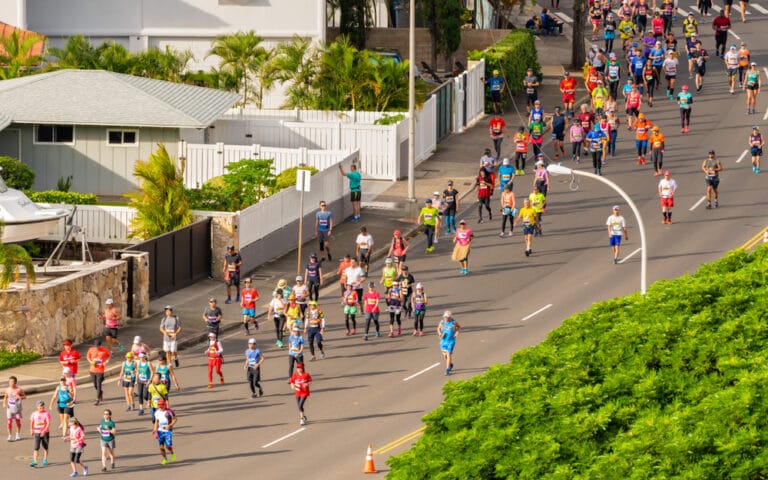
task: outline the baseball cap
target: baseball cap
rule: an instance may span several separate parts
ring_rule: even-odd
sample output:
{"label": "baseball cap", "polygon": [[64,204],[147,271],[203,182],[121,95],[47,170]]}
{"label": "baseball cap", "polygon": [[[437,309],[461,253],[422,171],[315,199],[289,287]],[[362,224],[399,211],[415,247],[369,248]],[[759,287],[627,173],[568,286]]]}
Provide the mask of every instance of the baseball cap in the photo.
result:
{"label": "baseball cap", "polygon": [[209,303],[215,303],[217,302],[216,298],[213,298],[213,297],[209,299]]}
{"label": "baseball cap", "polygon": [[134,356],[132,352],[127,352],[125,356],[127,358],[132,358]]}
{"label": "baseball cap", "polygon": [[46,403],[42,400],[38,400],[36,403],[37,406],[44,406],[45,404]]}
{"label": "baseball cap", "polygon": [[164,310],[173,310],[173,307],[170,305],[166,305],[164,308]]}
{"label": "baseball cap", "polygon": [[209,338],[215,338],[216,336],[217,335],[213,332],[210,332],[208,335]]}
{"label": "baseball cap", "polygon": [[689,85],[683,85],[682,88],[683,91],[687,91],[689,87],[687,86]]}
{"label": "baseball cap", "polygon": [[492,74],[497,75],[499,74],[499,70],[495,69],[494,69],[492,73]]}
{"label": "baseball cap", "polygon": [[105,302],[106,305],[110,305],[114,304],[114,300],[112,298],[108,298]]}
{"label": "baseball cap", "polygon": [[248,342],[248,344],[256,344],[256,339],[252,338],[250,338]]}
{"label": "baseball cap", "polygon": [[300,329],[297,325],[293,326],[292,331],[296,332],[300,331]]}
{"label": "baseball cap", "polygon": [[671,175],[671,171],[670,170],[666,170],[664,173],[665,176],[669,176]]}
{"label": "baseball cap", "polygon": [[385,259],[385,263],[389,264],[392,263],[393,263],[393,259],[390,257],[388,257]]}
{"label": "baseball cap", "polygon": [[141,351],[138,355],[139,358],[146,358],[146,353],[142,352]]}
{"label": "baseball cap", "polygon": [[614,210],[620,210],[620,209],[619,205],[615,205],[611,208]]}
{"label": "baseball cap", "polygon": [[453,186],[454,184],[452,180],[449,180],[447,183],[448,186]]}
{"label": "baseball cap", "polygon": [[295,280],[298,281],[303,281],[303,276],[299,275],[297,276],[296,276]]}
{"label": "baseball cap", "polygon": [[409,270],[408,266],[406,265],[401,265],[401,270],[405,271]]}
{"label": "baseball cap", "polygon": [[369,281],[369,287],[372,288],[375,286],[375,282],[371,281],[370,283]]}
{"label": "baseball cap", "polygon": [[68,340],[64,340],[63,343],[63,345],[68,346],[66,345],[70,346],[72,345],[72,341]]}
{"label": "baseball cap", "polygon": [[234,245],[230,245],[226,248],[229,250],[234,250],[235,248],[235,246]]}
{"label": "baseball cap", "polygon": [[446,310],[443,315],[443,318],[450,318],[452,315],[451,311],[447,310]]}
{"label": "baseball cap", "polygon": [[296,366],[297,368],[304,369],[304,364],[302,363],[298,363]]}
{"label": "baseball cap", "polygon": [[563,76],[567,77],[570,76],[570,72],[569,71],[565,71],[563,74]]}
{"label": "baseball cap", "polygon": [[318,257],[317,253],[313,252],[310,254],[310,258],[314,258],[317,259]]}
{"label": "baseball cap", "polygon": [[401,235],[401,231],[399,230],[395,230],[394,233],[395,236],[399,236]]}
{"label": "baseball cap", "polygon": [[538,166],[542,165],[545,163],[541,160],[538,160],[535,164]]}
{"label": "baseball cap", "polygon": [[502,165],[506,166],[509,165],[510,161],[509,158],[504,158],[502,161]]}
{"label": "baseball cap", "polygon": [[417,283],[415,287],[418,291],[418,289],[423,289],[423,285],[420,281],[419,283]]}
{"label": "baseball cap", "polygon": [[140,343],[142,340],[140,336],[135,336],[133,340],[133,343]]}
{"label": "baseball cap", "polygon": [[157,401],[158,408],[159,406],[163,406],[163,408],[166,404],[166,403],[165,399],[162,399],[162,398]]}
{"label": "baseball cap", "polygon": [[462,219],[463,220],[460,220],[459,224],[465,224],[467,223],[466,220]]}
{"label": "baseball cap", "polygon": [[425,203],[427,203],[431,204],[432,202],[433,201],[429,198],[428,197],[425,201]]}
{"label": "baseball cap", "polygon": [[433,191],[433,196],[439,196],[440,194],[440,192],[439,191],[435,191],[434,193]]}

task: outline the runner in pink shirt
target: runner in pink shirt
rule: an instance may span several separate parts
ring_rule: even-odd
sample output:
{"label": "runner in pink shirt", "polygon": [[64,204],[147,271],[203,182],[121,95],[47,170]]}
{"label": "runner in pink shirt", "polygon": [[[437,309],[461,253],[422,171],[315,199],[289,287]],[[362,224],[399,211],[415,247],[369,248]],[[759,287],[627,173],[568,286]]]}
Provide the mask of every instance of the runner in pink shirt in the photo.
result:
{"label": "runner in pink shirt", "polygon": [[37,410],[30,415],[30,432],[34,437],[33,459],[30,463],[30,467],[37,467],[38,463],[39,451],[41,444],[43,449],[43,456],[42,467],[48,464],[47,458],[49,445],[51,416],[49,412],[45,410],[45,402],[40,399],[37,403]]}
{"label": "runner in pink shirt", "polygon": [[452,255],[452,260],[459,262],[460,266],[460,273],[464,275],[469,275],[468,260],[473,234],[472,230],[467,228],[466,220],[461,220],[459,223],[459,227],[455,234],[453,241],[455,245]]}

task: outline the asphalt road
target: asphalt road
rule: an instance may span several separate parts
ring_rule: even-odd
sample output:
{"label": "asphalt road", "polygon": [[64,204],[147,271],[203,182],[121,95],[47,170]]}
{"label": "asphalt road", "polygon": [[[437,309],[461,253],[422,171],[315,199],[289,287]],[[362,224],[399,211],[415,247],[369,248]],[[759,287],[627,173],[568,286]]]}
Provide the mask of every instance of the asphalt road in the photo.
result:
{"label": "asphalt road", "polygon": [[[386,472],[385,458],[406,448],[411,442],[392,442],[420,428],[422,416],[440,404],[445,379],[435,329],[442,311],[449,308],[464,328],[458,338],[453,381],[481,373],[494,363],[507,361],[515,350],[538,343],[566,317],[602,300],[639,291],[639,252],[618,266],[612,263],[604,224],[613,204],[623,204],[615,193],[602,185],[581,178],[578,190],[570,191],[567,177],[554,177],[542,238],[535,238],[533,255],[526,259],[519,229],[513,238],[498,238],[499,222],[478,224],[475,207],[463,215],[475,232],[469,278],[458,275],[458,266],[450,260],[450,242],[441,240],[434,255],[423,254],[423,240],[416,241],[408,262],[417,280],[425,282],[430,301],[427,320],[428,336],[413,339],[408,320],[402,337],[361,341],[360,337],[345,337],[336,288],[325,289],[321,303],[331,326],[327,334],[326,359],[306,363],[314,381],[306,409],[310,424],[300,428],[294,400],[287,384],[287,353],[274,348],[271,324],[256,336],[267,357],[263,370],[265,397],[252,400],[244,379],[241,355],[247,344],[240,332],[224,339],[226,385],[206,390],[206,370],[202,347],[185,351],[177,374],[184,390],[172,396],[172,405],[180,417],[174,439],[179,460],[162,468],[148,419],[123,410],[122,394],[113,381],[107,382],[107,404],[117,421],[118,470],[109,475],[154,475],[161,468],[172,478],[202,479],[258,477],[335,479],[360,477],[367,445],[386,451],[375,456],[377,468]],[[636,167],[631,134],[623,128],[619,136],[619,156],[610,160],[603,173],[626,189],[639,206],[648,228],[649,282],[679,276],[736,248],[766,224],[764,174],[753,175],[747,158],[741,157],[752,123],[765,124],[762,114],[745,116],[744,95],[728,96],[724,75],[713,58],[703,91],[695,96],[691,133],[680,135],[676,104],[663,98],[645,112],[653,122],[660,124],[668,139],[666,163],[679,185],[672,225],[661,225],[652,167]],[[27,434],[23,441],[1,444],[6,478],[62,478],[68,474],[67,445],[56,438],[51,449],[51,466],[33,472],[28,465],[32,443]],[[94,428],[102,408],[93,406],[93,389],[85,384],[75,413],[87,427],[89,438],[85,458],[93,473],[99,473],[98,446]],[[699,167],[709,149],[716,149],[723,164],[720,209],[704,210],[704,181]],[[755,33],[764,22],[734,26],[751,47],[760,66],[766,58]],[[625,257],[640,247],[635,220],[627,207],[622,210],[629,224],[630,241],[621,248]],[[519,202],[534,180],[529,174],[515,182]],[[25,415],[31,413],[35,398],[25,401]],[[765,112],[767,102],[761,97],[757,112]],[[381,264],[371,268],[377,278]]]}

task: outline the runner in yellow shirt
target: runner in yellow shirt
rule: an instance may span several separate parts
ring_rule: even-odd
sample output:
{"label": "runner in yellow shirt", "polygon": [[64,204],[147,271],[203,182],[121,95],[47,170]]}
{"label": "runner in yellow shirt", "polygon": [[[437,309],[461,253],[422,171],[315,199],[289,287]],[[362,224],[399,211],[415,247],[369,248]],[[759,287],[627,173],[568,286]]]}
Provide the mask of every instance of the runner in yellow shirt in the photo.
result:
{"label": "runner in yellow shirt", "polygon": [[537,214],[535,210],[531,205],[531,201],[529,199],[525,199],[523,208],[520,209],[517,217],[514,223],[516,224],[522,221],[523,225],[523,230],[526,246],[525,254],[528,258],[532,252],[532,239],[537,221]]}

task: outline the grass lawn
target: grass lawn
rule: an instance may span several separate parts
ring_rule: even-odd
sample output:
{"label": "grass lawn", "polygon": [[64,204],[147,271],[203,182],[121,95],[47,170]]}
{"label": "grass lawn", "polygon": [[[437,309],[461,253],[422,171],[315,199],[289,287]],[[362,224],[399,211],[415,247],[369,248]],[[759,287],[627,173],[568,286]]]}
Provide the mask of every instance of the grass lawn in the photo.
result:
{"label": "grass lawn", "polygon": [[30,352],[9,352],[0,350],[0,370],[9,368],[35,360],[41,357],[39,354]]}

